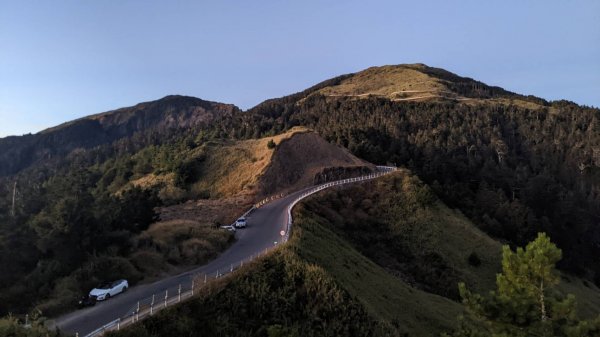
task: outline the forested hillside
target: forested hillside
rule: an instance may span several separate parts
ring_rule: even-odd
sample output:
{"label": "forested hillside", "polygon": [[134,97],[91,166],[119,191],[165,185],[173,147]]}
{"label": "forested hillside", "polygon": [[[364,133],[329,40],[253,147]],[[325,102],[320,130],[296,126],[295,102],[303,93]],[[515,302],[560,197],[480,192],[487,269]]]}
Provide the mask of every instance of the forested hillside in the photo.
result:
{"label": "forested hillside", "polygon": [[[134,142],[138,147],[143,139],[149,141],[148,137],[158,139],[177,131],[192,128],[206,128],[216,119],[229,117],[240,109],[232,105],[206,101],[194,97],[178,96],[168,96],[156,101],[141,103],[134,106],[85,117],[45,130],[33,135],[7,137],[0,139],[0,176],[10,175],[37,164],[47,164],[55,163],[74,151],[84,151],[122,139],[137,137]],[[140,137],[139,133],[147,134],[152,132],[153,136]]]}
{"label": "forested hillside", "polygon": [[[336,90],[350,75],[331,80],[299,94],[264,102],[244,115],[237,115],[240,125],[254,125],[261,132],[285,129],[295,125],[303,125],[313,128],[330,141],[343,145],[359,157],[375,163],[392,163],[412,169],[434,189],[449,206],[458,208],[490,235],[521,245],[529,241],[540,231],[546,231],[566,253],[560,267],[600,282],[600,264],[596,258],[600,252],[600,109],[579,106],[567,101],[547,102],[538,98],[520,96],[442,71],[437,80],[469,100],[438,98],[413,101],[399,101],[379,96],[326,96],[321,93],[326,86]],[[436,77],[441,71],[428,67],[425,72]]]}
{"label": "forested hillside", "polygon": [[[209,240],[211,245],[202,248],[188,244],[183,252],[165,246],[174,244],[165,232],[158,238],[148,227],[158,220],[157,206],[181,202],[185,198],[200,197],[185,189],[198,179],[198,170],[206,155],[206,141],[220,137],[212,126],[212,120],[231,117],[238,110],[235,106],[180,96],[168,96],[162,99],[83,118],[31,135],[0,139],[0,294],[0,313],[23,313],[35,307],[45,315],[53,315],[72,308],[78,297],[102,280],[125,277],[134,283],[147,276],[160,274],[169,263],[197,263],[205,261],[228,245],[232,238],[230,234],[217,232],[210,220],[196,226],[195,235]],[[145,186],[132,182],[150,175],[162,176],[164,184]],[[189,229],[189,223],[181,225]]]}
{"label": "forested hillside", "polygon": [[[261,156],[236,148],[238,141],[249,141],[267,152],[267,139],[299,125],[310,128],[330,142],[341,145],[360,158],[375,164],[389,163],[410,168],[447,206],[458,210],[484,232],[501,241],[522,246],[543,231],[564,251],[559,268],[600,284],[600,140],[600,110],[564,101],[548,102],[539,98],[519,95],[438,69],[419,64],[370,68],[360,73],[339,76],[291,96],[268,100],[245,112],[233,106],[188,97],[174,96],[77,120],[33,135],[0,139],[0,265],[5,272],[0,273],[0,313],[25,311],[36,305],[49,314],[65,309],[64,298],[71,298],[97,281],[92,275],[125,275],[135,281],[167,262],[200,263],[213,255],[193,256],[195,247],[185,250],[159,234],[167,225],[149,227],[158,217],[158,207],[176,205],[186,201],[220,197],[239,187],[258,184],[252,176],[231,184],[231,172],[213,177],[205,172],[216,163],[235,163],[250,169],[261,164]],[[430,292],[458,299],[453,283],[461,277],[448,271],[437,255],[416,255],[416,259],[432,269],[418,270],[400,260],[389,266],[394,272]],[[210,230],[219,221],[212,219],[203,223],[215,251],[225,248],[231,238]],[[388,257],[369,251],[366,243],[357,242],[375,262]],[[330,172],[314,170],[316,182],[336,176]],[[395,252],[406,253],[406,247],[392,247]],[[295,180],[299,172],[285,172]],[[263,186],[270,192],[281,186]],[[428,281],[433,272],[438,282]],[[66,293],[57,294],[57,289],[67,289]],[[180,228],[190,229],[187,221]],[[277,171],[270,176],[281,178]],[[278,165],[287,170],[282,160]]]}

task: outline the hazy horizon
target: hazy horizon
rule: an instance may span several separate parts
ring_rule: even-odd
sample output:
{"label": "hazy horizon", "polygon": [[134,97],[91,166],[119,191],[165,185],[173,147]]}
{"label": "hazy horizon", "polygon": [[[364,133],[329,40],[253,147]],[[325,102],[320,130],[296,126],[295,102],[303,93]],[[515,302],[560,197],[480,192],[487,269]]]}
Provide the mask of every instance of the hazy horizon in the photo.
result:
{"label": "hazy horizon", "polygon": [[208,4],[185,1],[175,3],[126,1],[118,3],[81,3],[74,1],[30,4],[0,2],[0,44],[4,47],[0,59],[0,137],[32,133],[78,118],[175,94],[193,96],[208,100],[234,104],[245,110],[267,99],[291,94],[332,77],[386,64],[421,63],[440,68],[524,95],[534,95],[549,100],[566,99],[584,105],[600,107],[600,2],[582,1],[576,4],[557,2],[523,3],[516,1],[491,4],[470,1],[454,4],[438,1],[418,3],[400,3],[392,1],[376,1],[365,7],[362,2],[303,2],[299,4],[284,4],[272,1],[251,4],[227,2]]}

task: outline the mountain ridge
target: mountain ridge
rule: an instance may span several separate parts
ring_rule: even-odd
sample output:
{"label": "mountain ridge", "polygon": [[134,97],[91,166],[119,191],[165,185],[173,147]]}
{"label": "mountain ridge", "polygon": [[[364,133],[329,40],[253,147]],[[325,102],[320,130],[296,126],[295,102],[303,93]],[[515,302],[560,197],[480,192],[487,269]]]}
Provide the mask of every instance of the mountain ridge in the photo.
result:
{"label": "mountain ridge", "polygon": [[52,159],[57,156],[64,156],[77,149],[87,149],[113,142],[122,138],[130,137],[139,132],[155,131],[162,135],[173,130],[209,125],[214,120],[219,118],[230,117],[241,110],[234,105],[208,101],[188,96],[170,95],[158,100],[140,103],[130,107],[121,108],[84,117],[58,125],[30,135],[0,138],[0,176],[13,174],[38,162]]}
{"label": "mountain ridge", "polygon": [[136,111],[145,109],[154,105],[165,105],[172,104],[176,105],[189,104],[194,104],[208,110],[213,106],[228,106],[232,108],[238,108],[232,104],[204,100],[198,97],[183,95],[168,95],[156,100],[141,102],[134,105],[115,109],[89,115],[59,124],[42,130],[35,134],[44,133],[48,133],[70,125],[73,123],[88,119],[97,120],[103,125],[110,126],[110,120],[123,114],[129,115],[129,118]]}
{"label": "mountain ridge", "polygon": [[[458,94],[458,88],[465,85],[480,85],[483,92],[492,96],[497,95],[512,97],[518,97],[538,100],[546,104],[550,102],[540,97],[529,95],[526,96],[509,91],[501,87],[489,85],[469,77],[464,77],[451,72],[442,68],[432,67],[426,65],[422,63],[414,63],[412,64],[404,64],[373,66],[367,68],[356,72],[339,75],[334,77],[320,82],[302,91],[280,97],[266,99],[255,106],[244,111],[249,111],[269,101],[276,100],[299,95],[306,96],[318,92],[323,92],[324,88],[338,86],[343,82],[362,76],[374,73],[376,74],[396,69],[413,70],[432,77],[437,80],[456,83],[453,93]],[[226,106],[232,109],[242,111],[234,104],[205,100],[194,96],[170,94],[158,99],[137,103],[137,104],[92,114],[61,123],[57,125],[46,128],[36,133],[29,133],[21,135],[9,135],[4,137],[0,137],[0,143],[4,140],[38,135],[41,134],[46,134],[85,120],[98,120],[102,123],[119,114],[126,113],[130,113],[134,109],[142,109],[148,106],[163,103],[180,101],[180,103],[184,101],[194,102],[206,109],[210,105]],[[567,100],[557,100],[559,101],[581,106],[580,104]],[[370,93],[362,93],[348,96],[368,96]],[[424,92],[428,90],[419,90],[415,89],[414,92]],[[375,93],[370,94],[374,96],[386,96]],[[402,92],[391,92],[388,94],[396,94]],[[411,90],[403,90],[407,93]]]}
{"label": "mountain ridge", "polygon": [[45,129],[37,133],[0,138],[0,177],[14,174],[30,166],[45,160],[50,161],[67,155],[77,149],[88,149],[129,137],[140,132],[154,131],[160,134],[190,128],[209,128],[218,119],[231,119],[237,116],[256,113],[274,116],[279,113],[272,109],[279,104],[300,104],[305,100],[320,96],[330,99],[343,98],[357,100],[376,98],[397,102],[422,102],[472,104],[497,104],[535,110],[546,108],[552,113],[559,113],[556,105],[581,107],[570,101],[556,101],[550,102],[538,97],[520,95],[496,86],[491,86],[468,77],[463,77],[441,68],[431,67],[421,63],[376,66],[352,73],[340,75],[320,82],[302,91],[278,98],[268,99],[247,110],[242,110],[233,104],[210,101],[190,96],[168,95],[162,98],[86,116]]}

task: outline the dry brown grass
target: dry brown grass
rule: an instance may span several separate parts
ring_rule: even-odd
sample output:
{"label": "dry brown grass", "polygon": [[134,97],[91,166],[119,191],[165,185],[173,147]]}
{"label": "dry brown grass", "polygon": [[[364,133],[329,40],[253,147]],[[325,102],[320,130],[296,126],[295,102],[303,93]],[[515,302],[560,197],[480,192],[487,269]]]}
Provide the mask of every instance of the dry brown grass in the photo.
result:
{"label": "dry brown grass", "polygon": [[151,246],[164,255],[171,263],[187,265],[191,265],[205,262],[216,255],[229,245],[232,239],[232,235],[230,232],[216,228],[213,224],[202,222],[183,219],[163,221],[151,225],[148,229],[140,234],[138,239],[142,242],[152,242]]}
{"label": "dry brown grass", "polygon": [[172,173],[161,175],[157,175],[152,173],[137,179],[130,182],[131,185],[145,189],[151,188],[156,186],[169,185],[174,185],[174,174]]}
{"label": "dry brown grass", "polygon": [[181,220],[174,220],[158,222],[151,225],[144,233],[152,238],[156,242],[163,243],[166,245],[179,241],[180,237],[189,236],[191,232],[209,226],[206,224],[202,224],[196,221],[179,219]]}
{"label": "dry brown grass", "polygon": [[[508,106],[512,105],[532,110],[540,109],[545,107],[537,103],[517,98],[495,98],[483,99],[463,97],[450,90],[446,81],[423,72],[426,66],[421,64],[404,64],[368,68],[342,81],[338,85],[326,87],[316,93],[331,97],[351,97],[357,99],[376,97],[387,98],[393,101],[455,100],[463,104],[471,105],[484,103]],[[551,108],[551,112],[555,114],[556,110]]]}
{"label": "dry brown grass", "polygon": [[162,221],[168,221],[182,219],[186,219],[211,224],[230,224],[241,214],[251,207],[254,200],[249,194],[213,200],[197,200],[161,208],[160,211],[160,217]]}
{"label": "dry brown grass", "polygon": [[[259,179],[271,162],[272,157],[276,149],[269,149],[267,145],[270,140],[278,144],[295,135],[312,131],[303,127],[295,127],[285,133],[271,137],[241,141],[231,141],[225,140],[203,147],[201,151],[206,151],[207,158],[204,162],[200,179],[190,187],[189,192],[176,186],[174,173],[162,174],[158,175],[151,173],[131,181],[120,189],[117,194],[133,186],[146,189],[158,187],[161,199],[169,201],[176,201],[203,196],[207,196],[213,199],[218,199],[236,197],[251,197],[257,194],[258,183]],[[250,205],[252,201],[243,200],[243,205]]]}
{"label": "dry brown grass", "polygon": [[423,98],[433,98],[451,96],[456,96],[449,91],[443,81],[421,72],[422,65],[400,65],[396,66],[390,66],[372,67],[357,73],[353,76],[343,81],[338,85],[324,88],[318,92],[326,96],[353,96],[359,98],[371,96],[376,96],[389,98],[395,100],[409,100]]}
{"label": "dry brown grass", "polygon": [[223,143],[218,146],[209,149],[203,170],[202,178],[193,186],[191,190],[208,190],[212,198],[220,198],[243,194],[253,194],[257,192],[259,178],[270,163],[275,150],[267,148],[267,143],[271,140],[278,144],[296,134],[311,131],[302,127],[296,127],[287,132],[276,136],[258,139],[227,143]]}
{"label": "dry brown grass", "polygon": [[[297,189],[314,183],[315,175],[326,167],[339,167],[368,166],[371,165],[353,156],[347,151],[325,141],[309,129],[297,127],[281,135],[259,139],[234,142],[230,141],[209,145],[205,148],[207,157],[203,164],[201,178],[191,187],[190,196],[205,195],[207,191],[210,199],[193,200],[162,208],[160,212],[161,221],[182,220],[187,219],[196,221],[200,218],[203,223],[220,224],[230,224],[241,214],[245,212],[258,199],[268,195]],[[172,177],[147,176],[135,181],[141,186],[164,183],[160,196],[167,194],[175,199],[184,191],[174,186]],[[269,149],[267,145],[271,139],[278,145],[273,149]]]}
{"label": "dry brown grass", "polygon": [[[304,127],[295,127],[287,132],[275,136],[241,141],[221,140],[205,145],[202,150],[206,157],[201,166],[200,178],[186,190],[175,186],[174,173],[158,175],[152,173],[136,179],[123,187],[121,191],[132,186],[147,188],[159,187],[159,196],[164,200],[179,201],[192,198],[205,198],[216,199],[239,198],[249,199],[271,193],[278,193],[283,190],[302,187],[312,184],[315,176],[325,168],[330,167],[369,166],[369,164],[353,156],[346,150],[328,143],[311,130]],[[280,186],[270,186],[269,191],[265,191],[265,180],[276,181]],[[269,148],[268,143],[273,140],[276,144],[276,148]],[[249,205],[254,201],[243,200],[242,204]],[[294,171],[292,175],[294,179],[289,178],[290,170]],[[283,176],[288,177],[279,180]]]}

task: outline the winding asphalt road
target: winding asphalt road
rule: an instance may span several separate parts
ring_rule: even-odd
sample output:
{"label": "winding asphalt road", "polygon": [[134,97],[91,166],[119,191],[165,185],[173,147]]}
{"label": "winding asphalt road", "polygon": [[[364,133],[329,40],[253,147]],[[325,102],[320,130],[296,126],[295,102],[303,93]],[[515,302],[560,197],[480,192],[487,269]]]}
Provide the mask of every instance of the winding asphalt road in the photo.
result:
{"label": "winding asphalt road", "polygon": [[[155,294],[158,302],[164,300],[165,290],[172,296],[176,296],[179,285],[188,285],[186,290],[190,288],[193,279],[203,275],[209,275],[213,279],[217,273],[226,273],[243,261],[249,260],[284,240],[279,232],[286,230],[288,219],[288,207],[308,192],[314,192],[316,187],[312,186],[290,194],[282,198],[270,202],[251,212],[247,217],[247,228],[238,230],[236,234],[236,242],[214,260],[202,266],[178,275],[165,278],[153,283],[139,285],[131,288],[126,292],[106,301],[98,302],[95,306],[73,312],[60,317],[49,324],[50,328],[58,327],[63,333],[73,334],[78,333],[79,336],[84,336],[104,325],[117,319],[132,314],[141,300],[152,298]],[[385,167],[379,167],[380,172],[388,172],[393,168]],[[320,188],[330,187],[331,183]]]}
{"label": "winding asphalt road", "polygon": [[273,201],[253,211],[247,216],[247,228],[238,230],[236,234],[236,242],[214,260],[207,264],[181,274],[163,279],[152,283],[139,285],[131,288],[126,292],[106,301],[98,302],[95,306],[73,312],[58,318],[54,321],[54,326],[59,328],[62,332],[72,334],[78,333],[80,337],[88,334],[104,324],[131,313],[141,298],[149,298],[156,294],[158,298],[164,298],[165,290],[169,290],[169,294],[175,294],[180,284],[191,284],[191,280],[198,275],[206,274],[214,276],[218,271],[229,271],[232,265],[237,265],[241,261],[257,255],[272,247],[282,240],[279,232],[286,229],[287,217],[287,207],[300,195],[306,190],[302,190]]}

